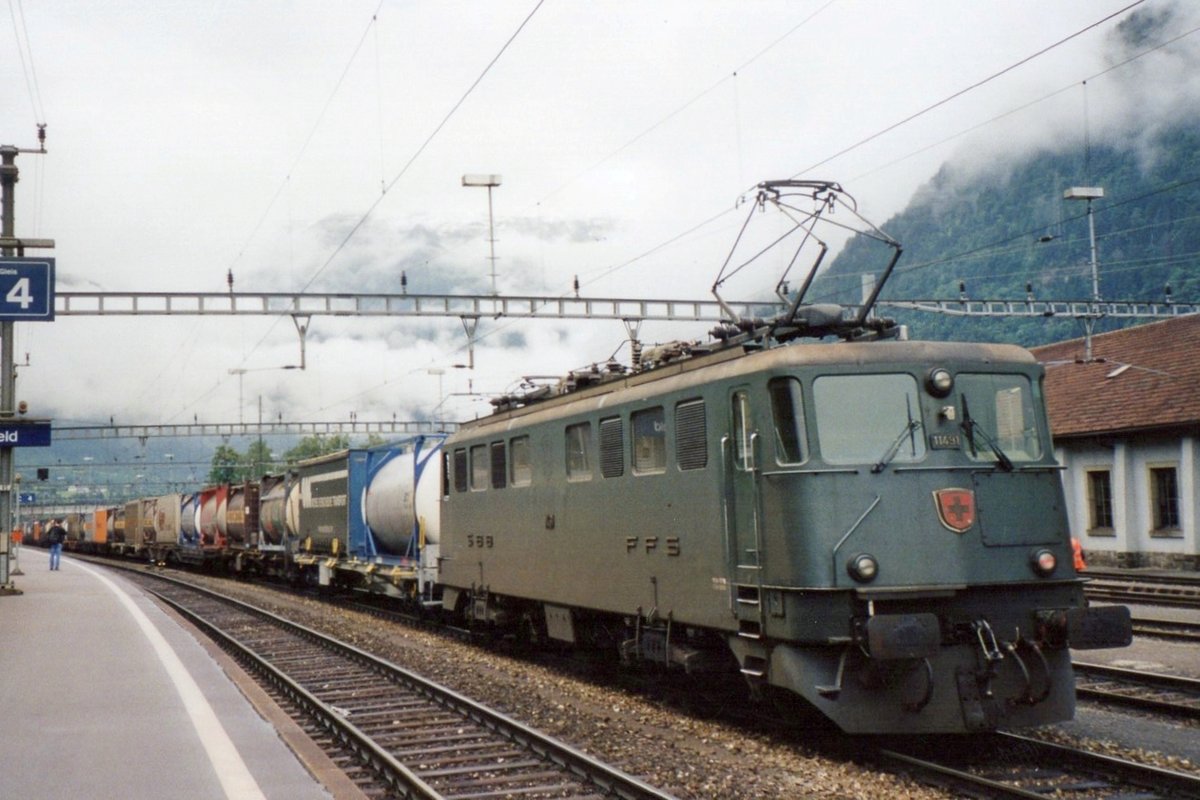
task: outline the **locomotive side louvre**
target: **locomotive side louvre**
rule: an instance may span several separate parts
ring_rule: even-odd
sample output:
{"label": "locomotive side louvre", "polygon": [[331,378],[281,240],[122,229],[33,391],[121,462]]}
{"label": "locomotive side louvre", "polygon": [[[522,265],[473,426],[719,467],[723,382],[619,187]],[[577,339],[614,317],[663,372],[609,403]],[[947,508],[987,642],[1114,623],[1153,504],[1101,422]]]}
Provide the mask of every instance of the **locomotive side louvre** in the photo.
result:
{"label": "locomotive side louvre", "polygon": [[[465,424],[447,443],[442,559],[445,605],[502,625],[531,614],[553,638],[575,640],[599,613],[607,630],[626,622],[622,654],[692,665],[703,662],[704,633],[722,636],[751,685],[795,691],[848,731],[947,732],[1046,722],[1071,716],[1074,698],[1066,631],[1087,628],[1064,620],[1089,618],[1102,633],[1071,644],[1114,647],[1128,641],[1128,614],[1085,611],[1081,585],[1073,571],[1062,490],[1041,397],[1041,369],[1026,351],[1011,346],[888,342],[787,346],[734,358],[727,353],[682,363]],[[515,451],[530,454],[529,481],[512,481]],[[703,453],[696,448],[696,431],[703,429]]]}

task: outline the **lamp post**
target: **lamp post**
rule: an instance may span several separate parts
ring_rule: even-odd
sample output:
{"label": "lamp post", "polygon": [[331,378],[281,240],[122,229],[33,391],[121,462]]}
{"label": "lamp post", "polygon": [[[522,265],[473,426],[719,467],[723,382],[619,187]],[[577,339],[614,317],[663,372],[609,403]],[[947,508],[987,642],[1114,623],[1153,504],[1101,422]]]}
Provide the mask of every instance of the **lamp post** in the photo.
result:
{"label": "lamp post", "polygon": [[501,176],[494,174],[464,174],[462,178],[462,187],[486,187],[488,191],[489,234],[491,277],[491,285],[492,295],[498,295],[493,217],[492,189],[501,185]]}

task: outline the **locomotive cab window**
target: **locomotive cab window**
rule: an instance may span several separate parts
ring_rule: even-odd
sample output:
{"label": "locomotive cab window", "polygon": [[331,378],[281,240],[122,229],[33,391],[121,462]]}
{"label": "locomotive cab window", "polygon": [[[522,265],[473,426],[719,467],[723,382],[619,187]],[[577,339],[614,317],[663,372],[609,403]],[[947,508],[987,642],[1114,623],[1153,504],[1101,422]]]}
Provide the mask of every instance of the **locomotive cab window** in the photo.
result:
{"label": "locomotive cab window", "polygon": [[590,449],[591,449],[591,423],[581,423],[568,426],[565,433],[566,445],[566,464],[567,478],[571,481],[590,480],[592,476]]}
{"label": "locomotive cab window", "polygon": [[648,474],[664,472],[666,468],[666,424],[664,411],[661,406],[632,413],[631,418],[633,457],[633,470],[635,474]]}
{"label": "locomotive cab window", "polygon": [[491,471],[491,467],[488,455],[488,447],[482,444],[470,446],[470,491],[484,491],[488,485]]}
{"label": "locomotive cab window", "polygon": [[813,384],[817,431],[816,438],[822,460],[832,464],[875,464],[887,457],[890,463],[914,463],[925,458],[926,448],[920,409],[920,394],[916,379],[908,374],[827,375],[818,377]]}
{"label": "locomotive cab window", "polygon": [[510,481],[512,486],[517,487],[530,485],[532,481],[532,466],[529,437],[524,435],[510,440]]}
{"label": "locomotive cab window", "polygon": [[974,436],[968,435],[963,437],[968,457],[975,461],[1002,461],[997,450],[1012,461],[1034,461],[1041,458],[1043,450],[1039,432],[1032,385],[1025,375],[980,374],[959,374],[957,384],[960,395],[961,421],[970,429],[976,429]]}
{"label": "locomotive cab window", "polygon": [[781,464],[802,464],[807,458],[807,437],[804,421],[804,410],[799,379],[789,377],[772,379],[768,385],[774,426],[776,453],[777,461]]}

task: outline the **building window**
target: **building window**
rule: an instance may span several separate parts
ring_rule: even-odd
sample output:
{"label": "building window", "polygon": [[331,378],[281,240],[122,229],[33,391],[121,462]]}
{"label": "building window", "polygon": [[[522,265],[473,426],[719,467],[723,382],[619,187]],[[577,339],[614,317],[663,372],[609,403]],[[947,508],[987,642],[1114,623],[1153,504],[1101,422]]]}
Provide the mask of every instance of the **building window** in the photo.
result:
{"label": "building window", "polygon": [[1178,532],[1180,528],[1177,471],[1175,467],[1152,467],[1150,471],[1151,495],[1151,509],[1153,517],[1153,532]]}
{"label": "building window", "polygon": [[491,485],[493,489],[502,489],[506,487],[506,447],[504,441],[491,443]]}
{"label": "building window", "polygon": [[581,423],[566,427],[566,465],[568,481],[589,480],[592,475],[590,463],[590,423]]}
{"label": "building window", "polygon": [[662,406],[632,413],[631,418],[633,457],[633,470],[635,474],[659,473],[666,470],[666,431],[665,414]]}
{"label": "building window", "polygon": [[676,406],[675,415],[676,441],[676,456],[678,468],[682,470],[704,469],[707,464],[707,436],[704,400],[695,400],[680,403]]}
{"label": "building window", "polygon": [[510,439],[510,469],[511,485],[515,487],[530,485],[532,480],[532,467],[529,436],[523,436]]}
{"label": "building window", "polygon": [[621,418],[615,417],[600,421],[600,463],[601,473],[606,479],[623,476],[623,424]]}
{"label": "building window", "polygon": [[1089,531],[1111,532],[1114,528],[1111,474],[1108,470],[1087,471],[1087,484],[1089,511]]}
{"label": "building window", "polygon": [[487,488],[490,476],[490,463],[488,457],[488,449],[485,444],[470,446],[470,490],[475,491],[482,491]]}

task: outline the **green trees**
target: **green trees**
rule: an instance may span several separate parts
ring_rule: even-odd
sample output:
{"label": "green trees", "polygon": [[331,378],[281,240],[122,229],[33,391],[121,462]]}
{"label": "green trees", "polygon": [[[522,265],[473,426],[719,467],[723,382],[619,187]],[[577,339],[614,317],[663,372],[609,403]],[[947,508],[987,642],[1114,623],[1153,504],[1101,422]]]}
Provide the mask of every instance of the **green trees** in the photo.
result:
{"label": "green trees", "polygon": [[[903,244],[904,254],[880,300],[958,299],[960,280],[969,298],[1021,300],[1030,292],[1036,299],[1087,300],[1092,294],[1086,202],[1063,200],[1063,190],[1073,186],[1099,186],[1106,194],[1094,203],[1101,297],[1107,300],[1164,300],[1168,283],[1177,302],[1200,302],[1200,225],[1200,133],[1187,124],[1159,131],[1125,147],[1095,145],[1086,161],[1081,150],[1032,152],[1019,161],[966,170],[949,163],[914,195],[907,208],[880,226]],[[1069,319],[964,318],[883,308],[879,312],[910,325],[913,338],[1005,341],[1034,345],[1083,335],[1079,323]],[[860,236],[849,242],[809,293],[811,301],[859,302],[861,273],[879,273],[888,255]],[[1115,327],[1109,319],[1097,326],[1097,332]]]}
{"label": "green trees", "polygon": [[[228,444],[219,445],[214,452],[207,480],[211,483],[240,482],[258,478],[273,471],[280,471],[280,461],[290,464],[346,449],[351,446],[350,437],[344,433],[329,436],[315,435],[303,437],[295,446],[288,450],[278,459],[267,444],[261,440],[252,441],[244,454]],[[371,434],[365,446],[381,445],[384,440],[376,434]]]}

